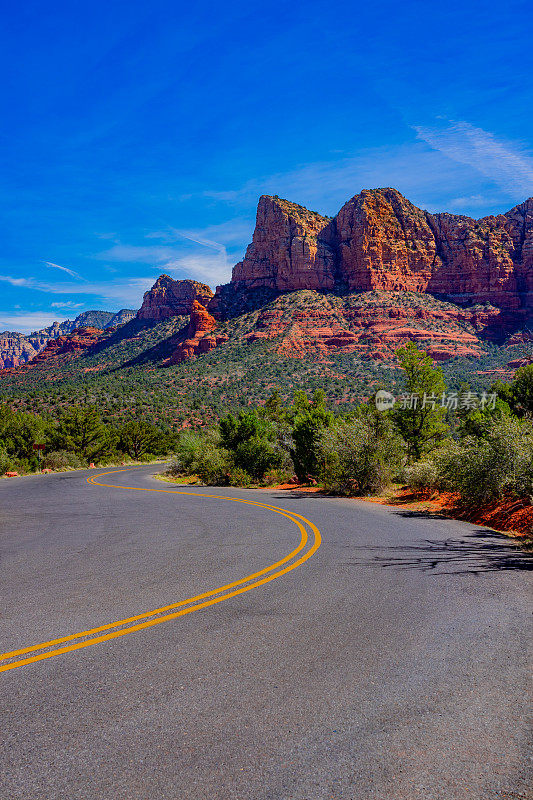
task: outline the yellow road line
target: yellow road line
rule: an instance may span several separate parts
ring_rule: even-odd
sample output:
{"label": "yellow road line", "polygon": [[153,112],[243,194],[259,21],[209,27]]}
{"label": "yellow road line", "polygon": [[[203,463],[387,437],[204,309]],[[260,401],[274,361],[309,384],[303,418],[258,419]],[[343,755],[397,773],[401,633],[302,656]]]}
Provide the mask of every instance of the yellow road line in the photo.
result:
{"label": "yellow road line", "polygon": [[[278,507],[249,500],[177,490],[122,486],[97,482],[96,478],[128,470],[113,470],[86,479],[88,483],[108,488],[167,493],[244,503],[250,505],[271,510],[293,521],[299,529],[301,534],[300,542],[296,548],[282,559],[255,573],[233,582],[204,593],[157,609],[81,632],[32,646],[9,652],[0,655],[0,660],[6,660],[20,655],[89,636],[140,620],[145,620],[138,624],[89,639],[0,666],[0,672],[7,671],[20,666],[86,647],[189,614],[196,610],[210,606],[265,584],[296,568],[310,558],[319,547],[321,542],[320,532],[316,526],[304,517],[293,512],[288,512]],[[290,561],[305,548],[308,541],[308,533],[299,520],[308,525],[314,535],[314,541],[311,547],[303,556],[282,569],[277,569]],[[146,618],[193,603],[191,607],[153,619]],[[256,581],[262,575],[267,576]],[[270,575],[273,570],[278,570]]]}

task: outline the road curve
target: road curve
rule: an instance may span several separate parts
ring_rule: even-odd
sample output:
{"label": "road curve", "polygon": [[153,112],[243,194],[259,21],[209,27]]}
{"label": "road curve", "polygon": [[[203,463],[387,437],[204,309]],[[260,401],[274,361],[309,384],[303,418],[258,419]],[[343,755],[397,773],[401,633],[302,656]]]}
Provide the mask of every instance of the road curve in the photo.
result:
{"label": "road curve", "polygon": [[[251,500],[168,488],[141,487],[110,484],[103,482],[107,477],[131,470],[115,469],[88,478],[86,482],[101,487],[129,491],[145,491],[161,494],[170,494],[207,500],[236,502],[271,511],[293,521],[300,532],[300,540],[297,546],[281,559],[251,574],[224,585],[176,602],[132,616],[86,630],[0,654],[0,672],[9,671],[33,663],[117,638],[181,617],[260,587],[286,574],[301,565],[316,552],[321,542],[320,532],[313,523],[296,513],[284,511],[276,506]],[[312,532],[312,542],[307,548],[309,537],[307,527]]]}
{"label": "road curve", "polygon": [[467,800],[528,797],[526,703],[530,635],[528,559],[502,536],[486,529],[361,502],[275,491],[174,487],[153,479],[154,466],[114,472],[98,479],[92,471],[7,480],[0,483],[0,649],[5,669],[1,675],[1,798],[71,798],[295,800]]}

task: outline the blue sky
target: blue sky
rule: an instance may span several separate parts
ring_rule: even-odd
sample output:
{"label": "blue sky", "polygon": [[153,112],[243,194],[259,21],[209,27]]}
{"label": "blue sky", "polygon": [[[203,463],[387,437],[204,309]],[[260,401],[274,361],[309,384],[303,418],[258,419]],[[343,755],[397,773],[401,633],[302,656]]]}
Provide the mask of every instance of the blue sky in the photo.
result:
{"label": "blue sky", "polygon": [[0,161],[2,199],[0,265],[0,329],[29,331],[92,308],[139,307],[144,292],[161,272],[215,284],[226,282],[252,235],[257,197],[262,193],[274,193],[332,215],[344,202],[363,188],[394,186],[421,208],[480,216],[509,209],[533,193],[533,110],[530,69],[531,40],[527,2],[389,2],[371,3],[282,2],[184,3],[153,1],[34,2],[5,5],[0,41],[3,80]]}

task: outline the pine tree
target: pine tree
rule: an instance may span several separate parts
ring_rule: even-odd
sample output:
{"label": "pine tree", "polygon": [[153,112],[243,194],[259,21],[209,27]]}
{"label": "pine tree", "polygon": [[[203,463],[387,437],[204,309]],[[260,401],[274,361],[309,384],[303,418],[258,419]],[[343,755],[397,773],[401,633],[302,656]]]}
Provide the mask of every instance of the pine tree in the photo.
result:
{"label": "pine tree", "polygon": [[447,391],[441,368],[435,367],[431,358],[411,341],[405,347],[399,348],[396,352],[399,363],[405,374],[406,403],[397,404],[393,412],[393,419],[408,448],[408,457],[410,461],[415,461],[437,446],[446,434],[448,427],[444,421],[446,410],[441,404],[443,394]]}

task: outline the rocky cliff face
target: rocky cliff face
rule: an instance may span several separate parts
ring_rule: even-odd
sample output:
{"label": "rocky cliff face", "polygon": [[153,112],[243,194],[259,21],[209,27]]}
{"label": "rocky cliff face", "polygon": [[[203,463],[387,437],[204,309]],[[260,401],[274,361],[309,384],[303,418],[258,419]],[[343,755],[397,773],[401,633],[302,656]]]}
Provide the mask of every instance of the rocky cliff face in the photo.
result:
{"label": "rocky cliff face", "polygon": [[477,221],[448,214],[438,214],[430,218],[439,250],[439,257],[427,286],[427,291],[442,294],[459,303],[491,303],[500,308],[516,311],[522,307],[522,299],[519,294],[513,255],[514,247],[506,217],[490,217]]}
{"label": "rocky cliff face", "polygon": [[144,321],[158,322],[171,317],[190,314],[195,300],[205,307],[213,297],[213,292],[207,285],[191,280],[174,280],[169,276],[164,274],[159,277],[154,285],[144,296],[141,308],[137,314],[137,318]]}
{"label": "rocky cliff face", "polygon": [[299,289],[333,290],[335,286],[335,270],[333,253],[321,234],[330,222],[329,218],[307,210],[303,207],[276,197],[262,196],[258,204],[256,224],[252,242],[248,247],[244,260],[234,267],[232,281],[236,289],[255,289],[266,287],[279,291],[288,291]]}
{"label": "rocky cliff face", "polygon": [[364,191],[353,198],[342,207],[329,230],[330,243],[336,254],[336,264],[340,279],[349,291],[396,290],[422,292],[426,290],[437,255],[437,245],[424,212],[418,209],[394,190],[387,189],[379,191]]}
{"label": "rocky cliff face", "polygon": [[0,335],[0,369],[7,368],[11,368],[26,363],[37,354],[38,350],[29,339],[22,334],[14,332],[5,332]]}
{"label": "rocky cliff face", "polygon": [[0,334],[0,368],[10,368],[25,364],[35,357],[46,345],[49,340],[68,335],[75,327],[75,323],[68,320],[62,323],[56,322],[46,328],[27,335],[15,332],[5,332]]}
{"label": "rocky cliff face", "polygon": [[533,309],[533,198],[502,215],[487,217],[480,220],[445,213],[431,214],[416,207],[394,189],[364,190],[347,202],[332,220],[275,197],[261,197],[258,205],[256,230],[242,262],[234,267],[231,285],[217,288],[217,295],[209,308],[219,316],[230,315],[245,309],[241,295],[259,290],[273,294],[305,288],[325,292],[340,288],[353,292],[378,291],[409,291],[436,294],[463,305],[489,303],[502,310],[526,317]]}
{"label": "rocky cliff face", "polygon": [[214,318],[198,301],[194,301],[190,316],[190,320],[185,333],[185,339],[179,343],[171,357],[166,361],[167,365],[179,363],[200,353],[205,353],[215,348],[220,344],[229,338],[225,335],[216,336],[211,334],[218,324]]}
{"label": "rocky cliff face", "polygon": [[523,203],[515,207],[504,215],[506,221],[503,225],[507,226],[513,243],[513,251],[512,255],[515,266],[515,273],[518,291],[523,300],[525,307],[531,310],[533,306],[533,198],[530,198]]}
{"label": "rocky cliff face", "polygon": [[67,336],[60,336],[54,339],[50,339],[46,345],[31,361],[28,365],[28,367],[47,361],[57,356],[68,354],[78,355],[98,342],[103,333],[103,330],[90,327],[84,327],[76,329]]}

